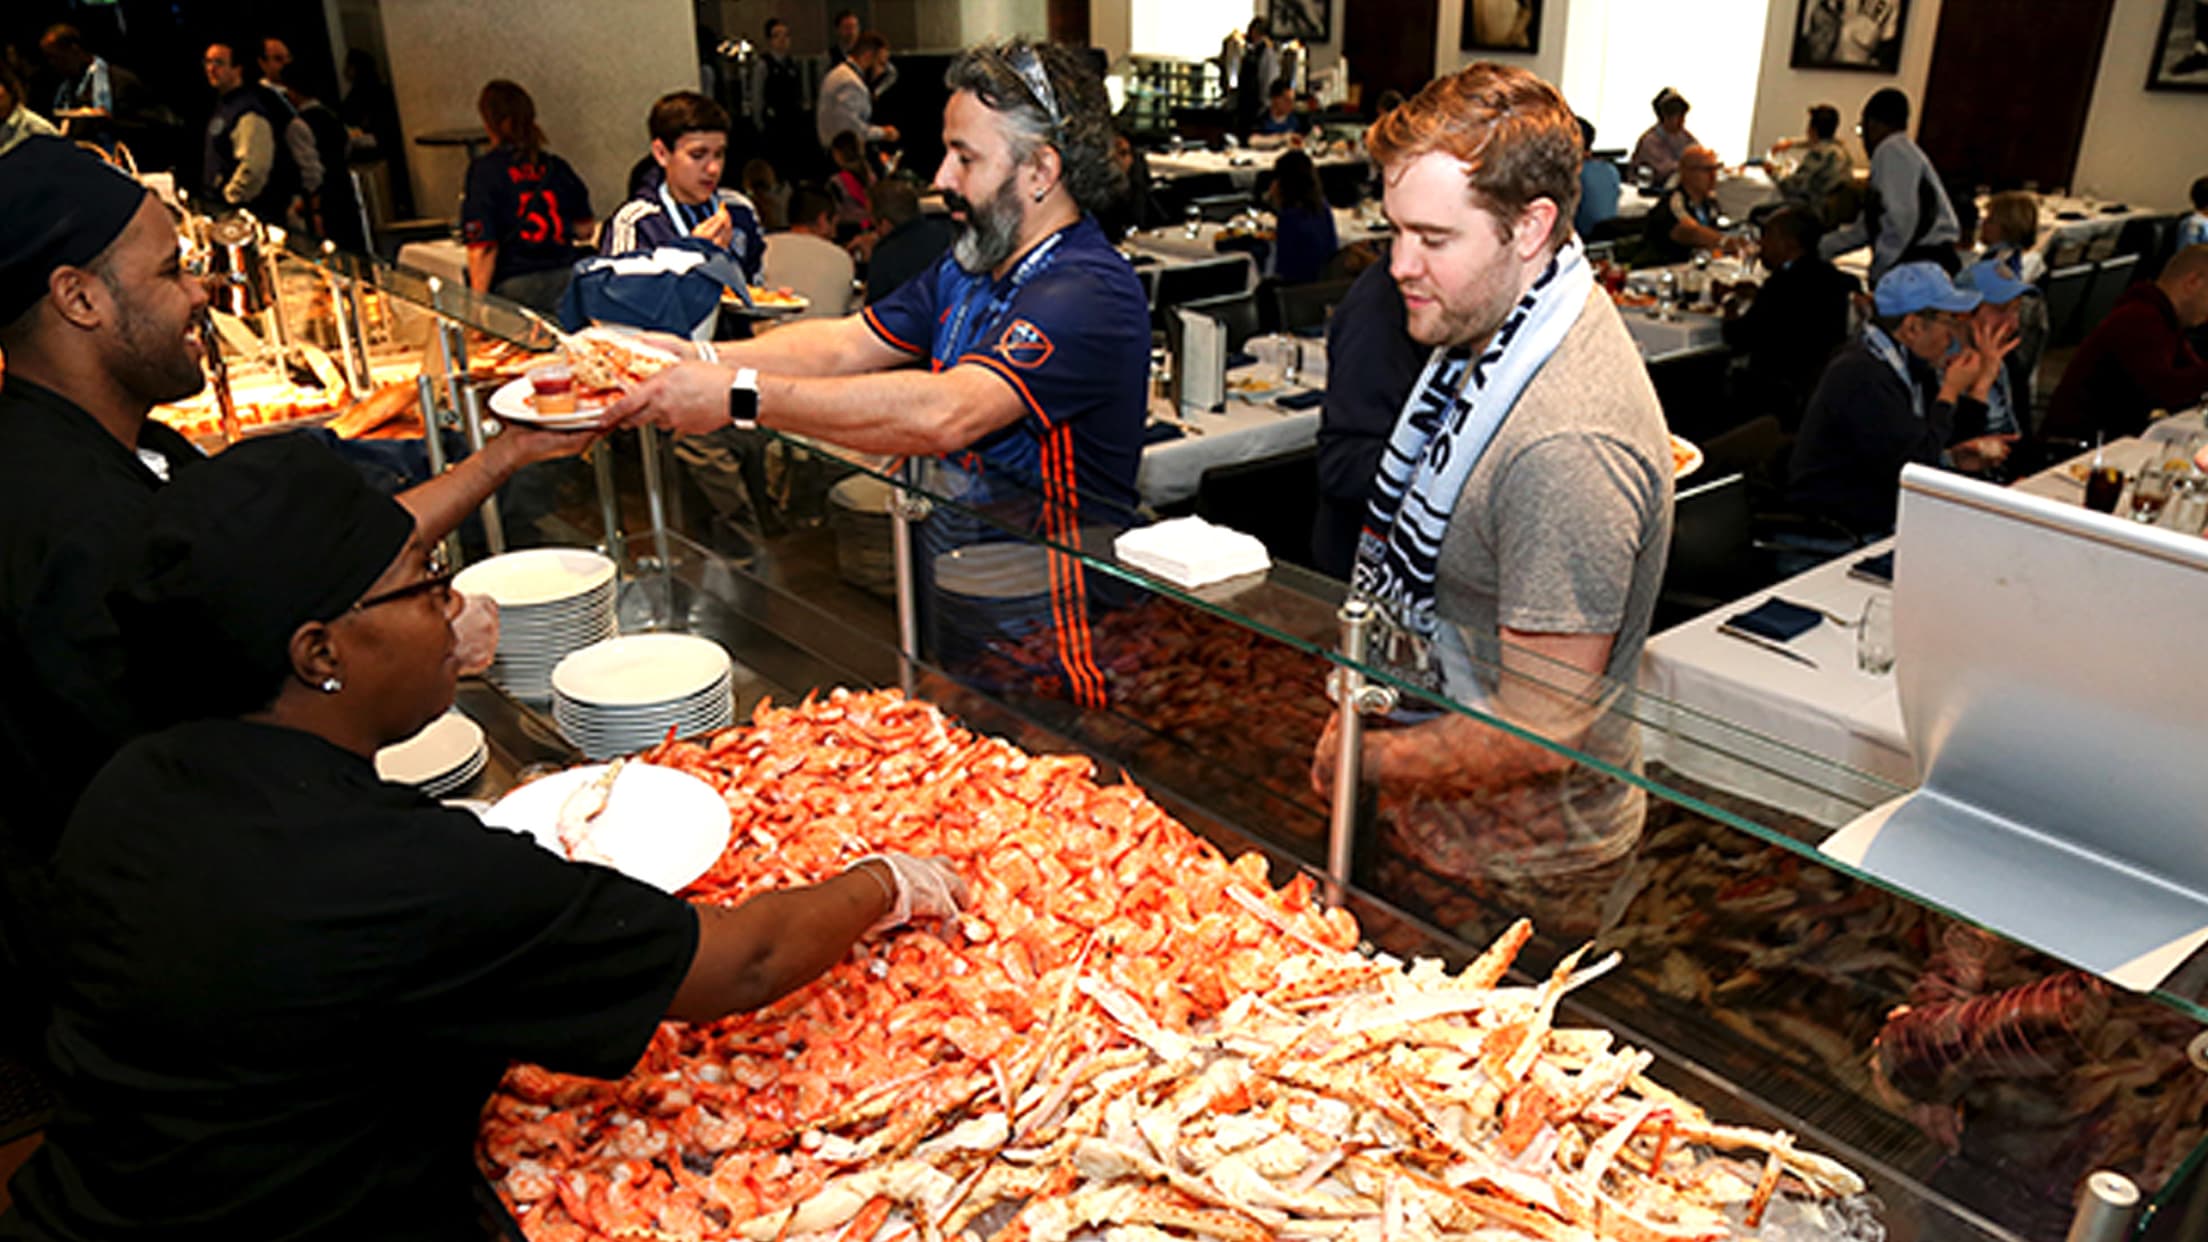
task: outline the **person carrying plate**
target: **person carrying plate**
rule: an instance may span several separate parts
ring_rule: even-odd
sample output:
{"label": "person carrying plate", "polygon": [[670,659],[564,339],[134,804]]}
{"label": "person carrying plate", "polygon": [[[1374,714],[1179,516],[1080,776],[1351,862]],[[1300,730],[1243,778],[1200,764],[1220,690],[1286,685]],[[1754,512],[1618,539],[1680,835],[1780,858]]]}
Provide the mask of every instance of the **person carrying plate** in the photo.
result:
{"label": "person carrying plate", "polygon": [[[192,442],[150,417],[154,407],[200,393],[208,291],[185,266],[171,215],[147,188],[61,138],[31,138],[0,157],[0,350],[7,362],[0,412],[10,451],[0,458],[0,788],[0,946],[0,1047],[27,1061],[38,1056],[37,984],[25,981],[36,959],[40,875],[72,803],[98,768],[140,729],[121,689],[121,657],[106,599],[119,571],[118,560],[156,491],[207,462]],[[596,436],[510,427],[478,453],[400,497],[431,539],[444,537],[525,464],[582,451]],[[497,642],[494,609],[469,611],[468,647],[486,666]]]}
{"label": "person carrying plate", "polygon": [[571,861],[376,776],[372,755],[442,715],[454,695],[454,595],[413,517],[313,440],[285,435],[244,443],[186,474],[155,497],[127,586],[116,598],[134,687],[174,725],[128,744],[94,781],[66,828],[54,871],[64,958],[49,1041],[58,1063],[60,1104],[45,1141],[11,1183],[15,1214],[0,1219],[0,1239],[519,1237],[471,1159],[479,1112],[511,1061],[612,1078],[633,1066],[663,1018],[702,1022],[764,1005],[820,975],[870,932],[959,911],[964,883],[941,862],[877,855],[820,884],[757,895],[737,907],[692,905],[605,867]]}

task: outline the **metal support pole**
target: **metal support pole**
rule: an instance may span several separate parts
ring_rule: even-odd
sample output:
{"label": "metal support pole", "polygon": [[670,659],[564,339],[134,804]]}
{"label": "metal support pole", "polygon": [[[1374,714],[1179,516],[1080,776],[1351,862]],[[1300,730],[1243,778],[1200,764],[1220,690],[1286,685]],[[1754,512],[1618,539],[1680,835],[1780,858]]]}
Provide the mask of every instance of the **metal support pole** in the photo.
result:
{"label": "metal support pole", "polygon": [[898,631],[900,685],[909,698],[917,689],[916,662],[918,651],[917,586],[911,524],[926,518],[930,509],[926,499],[907,490],[906,484],[912,482],[913,464],[909,459],[898,467],[888,503],[892,521],[891,534]]}
{"label": "metal support pole", "polygon": [[618,564],[626,560],[626,546],[622,530],[614,468],[612,441],[610,437],[601,441],[589,452],[601,513],[603,533],[602,551]]}
{"label": "metal support pole", "polygon": [[[437,401],[437,387],[433,378],[425,372],[417,376],[418,397],[424,423],[424,447],[432,479],[440,475],[448,468],[441,437],[442,412]],[[459,564],[460,546],[456,531],[446,536],[441,545],[444,560],[448,564]]]}
{"label": "metal support pole", "polygon": [[[482,453],[486,443],[481,407],[482,397],[479,389],[474,384],[462,383],[459,388],[461,398],[460,409],[464,434],[473,453]],[[496,492],[485,498],[480,508],[480,516],[484,530],[486,546],[490,555],[501,555],[507,550]]]}
{"label": "metal support pole", "polygon": [[198,330],[217,399],[220,434],[225,445],[234,444],[242,434],[227,365],[226,348],[214,323],[211,308],[202,308],[197,317]]}
{"label": "metal support pole", "polygon": [[463,390],[468,386],[468,367],[465,331],[458,323],[440,316],[438,324],[439,343],[445,371],[449,405],[456,413],[464,409]]}
{"label": "metal support pole", "polygon": [[322,248],[322,273],[331,301],[331,310],[340,350],[340,360],[347,383],[357,395],[364,396],[374,387],[367,362],[365,333],[358,318],[358,303],[347,291],[355,277],[341,277],[336,269],[340,259],[334,242],[324,241]]}
{"label": "metal support pole", "polygon": [[658,571],[663,575],[672,571],[671,553],[667,528],[660,440],[656,429],[649,426],[639,427],[639,442],[649,522]]}
{"label": "metal support pole", "polygon": [[2079,1204],[2065,1242],[2120,1242],[2131,1237],[2141,1206],[2141,1190],[2131,1179],[2119,1173],[2103,1170],[2090,1174],[2081,1188]]}
{"label": "metal support pole", "polygon": [[1329,677],[1329,689],[1337,707],[1337,753],[1332,794],[1328,849],[1329,899],[1339,904],[1349,883],[1355,844],[1357,801],[1361,775],[1363,714],[1392,711],[1397,697],[1391,687],[1368,685],[1361,669],[1369,653],[1370,628],[1375,618],[1374,606],[1366,599],[1351,597],[1339,611],[1341,662]]}

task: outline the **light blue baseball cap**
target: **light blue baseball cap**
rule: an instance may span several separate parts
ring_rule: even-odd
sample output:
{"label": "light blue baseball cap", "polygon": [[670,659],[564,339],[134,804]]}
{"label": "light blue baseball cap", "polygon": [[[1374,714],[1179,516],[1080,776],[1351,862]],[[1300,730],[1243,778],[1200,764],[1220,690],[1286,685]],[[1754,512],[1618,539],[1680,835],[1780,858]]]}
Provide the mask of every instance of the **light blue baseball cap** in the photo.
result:
{"label": "light blue baseball cap", "polygon": [[1899,265],[1888,271],[1877,283],[1874,293],[1875,310],[1879,316],[1891,318],[1926,311],[1965,313],[1975,310],[1984,298],[1978,291],[1957,289],[1945,271],[1933,262],[1919,261]]}
{"label": "light blue baseball cap", "polygon": [[1974,290],[1980,294],[1985,302],[1997,305],[2005,305],[2027,292],[2031,286],[2021,276],[2013,259],[2005,256],[1980,261],[1965,270],[1959,283],[1960,288]]}

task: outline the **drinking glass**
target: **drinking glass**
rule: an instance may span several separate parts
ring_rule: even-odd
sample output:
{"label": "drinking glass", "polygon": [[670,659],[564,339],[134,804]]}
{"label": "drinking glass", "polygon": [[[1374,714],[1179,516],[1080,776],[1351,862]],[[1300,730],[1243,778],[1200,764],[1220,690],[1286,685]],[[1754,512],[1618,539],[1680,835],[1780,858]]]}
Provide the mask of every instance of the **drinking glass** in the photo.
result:
{"label": "drinking glass", "polygon": [[1200,206],[1192,202],[1186,206],[1184,213],[1184,226],[1185,236],[1190,239],[1197,238],[1200,234],[1202,222],[1202,211]]}
{"label": "drinking glass", "polygon": [[2123,472],[2106,460],[2104,443],[2097,446],[2085,480],[2084,506],[2098,512],[2113,514],[2122,492],[2124,479]]}
{"label": "drinking glass", "polygon": [[1876,675],[1890,674],[1895,661],[1892,608],[1892,598],[1882,590],[1867,597],[1856,633],[1857,641],[1856,654],[1859,670]]}
{"label": "drinking glass", "polygon": [[2156,522],[2170,498],[2173,481],[2173,476],[2167,466],[2162,445],[2150,443],[2148,455],[2134,479],[2130,515],[2133,520],[2145,524]]}
{"label": "drinking glass", "polygon": [[2199,535],[2208,524],[2208,477],[2193,474],[2180,478],[2174,483],[2171,497],[2163,513],[2161,524],[2164,528],[2188,535]]}

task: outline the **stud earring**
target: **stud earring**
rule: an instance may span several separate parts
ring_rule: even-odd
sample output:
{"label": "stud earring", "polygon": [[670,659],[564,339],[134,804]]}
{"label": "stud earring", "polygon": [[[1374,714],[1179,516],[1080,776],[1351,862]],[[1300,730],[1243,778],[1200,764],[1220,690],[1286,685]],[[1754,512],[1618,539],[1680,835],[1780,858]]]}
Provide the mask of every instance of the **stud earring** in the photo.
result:
{"label": "stud earring", "polygon": [[342,682],[337,678],[333,676],[324,679],[319,685],[319,689],[328,694],[338,693],[342,688]]}

